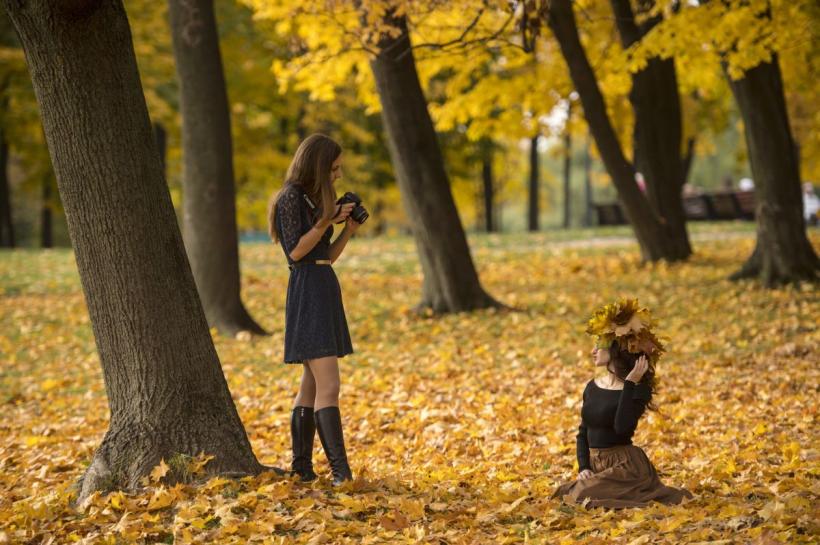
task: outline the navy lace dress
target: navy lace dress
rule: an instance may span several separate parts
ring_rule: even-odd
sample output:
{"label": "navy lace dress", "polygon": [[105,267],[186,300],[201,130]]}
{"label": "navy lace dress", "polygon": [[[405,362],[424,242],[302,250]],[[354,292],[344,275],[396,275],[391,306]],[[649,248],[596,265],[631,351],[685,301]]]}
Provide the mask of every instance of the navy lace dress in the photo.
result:
{"label": "navy lace dress", "polygon": [[328,228],[316,246],[296,263],[290,257],[290,252],[294,249],[302,235],[309,231],[314,225],[314,214],[303,188],[289,184],[282,192],[276,206],[276,228],[280,242],[291,270],[288,284],[285,313],[286,317],[284,357],[285,363],[302,363],[308,360],[331,356],[343,357],[353,352],[344,310],[339,282],[331,266],[314,264],[315,260],[330,260],[329,252],[333,226]]}

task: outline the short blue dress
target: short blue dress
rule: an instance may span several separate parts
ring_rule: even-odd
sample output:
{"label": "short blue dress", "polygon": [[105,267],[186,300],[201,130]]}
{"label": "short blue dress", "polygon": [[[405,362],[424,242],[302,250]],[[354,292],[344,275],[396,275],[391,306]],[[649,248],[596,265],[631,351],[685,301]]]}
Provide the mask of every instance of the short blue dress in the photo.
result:
{"label": "short blue dress", "polygon": [[285,363],[303,363],[309,360],[331,356],[341,357],[353,353],[353,349],[346,320],[339,283],[332,266],[314,263],[318,260],[328,260],[333,227],[329,226],[317,245],[301,259],[295,262],[290,258],[290,254],[303,234],[309,231],[315,223],[315,214],[312,208],[312,203],[303,189],[299,185],[287,184],[283,189],[276,204],[275,227],[290,269],[286,300],[284,356]]}

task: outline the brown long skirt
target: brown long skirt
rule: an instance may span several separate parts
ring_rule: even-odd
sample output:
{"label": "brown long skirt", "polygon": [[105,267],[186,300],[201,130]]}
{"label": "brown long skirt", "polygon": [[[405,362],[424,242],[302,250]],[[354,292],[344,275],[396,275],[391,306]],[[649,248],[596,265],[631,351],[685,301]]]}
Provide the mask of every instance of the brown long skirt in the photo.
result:
{"label": "brown long skirt", "polygon": [[654,467],[642,449],[633,445],[625,445],[600,449],[590,448],[590,461],[594,475],[587,479],[574,481],[560,485],[552,496],[575,502],[581,503],[588,499],[587,507],[625,508],[646,506],[652,501],[668,504],[678,504],[685,498],[691,498],[692,494],[688,490],[675,488],[663,485]]}

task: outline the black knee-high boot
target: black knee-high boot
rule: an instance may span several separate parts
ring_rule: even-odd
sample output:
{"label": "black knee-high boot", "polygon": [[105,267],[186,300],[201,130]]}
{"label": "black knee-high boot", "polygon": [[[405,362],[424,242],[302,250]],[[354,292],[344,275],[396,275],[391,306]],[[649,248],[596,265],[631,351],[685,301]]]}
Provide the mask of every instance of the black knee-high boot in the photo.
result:
{"label": "black knee-high boot", "polygon": [[313,470],[312,459],[312,454],[315,434],[314,411],[312,407],[297,406],[293,408],[291,418],[292,451],[293,455],[291,468],[293,473],[298,474],[302,481],[310,481],[316,479],[317,476]]}
{"label": "black knee-high boot", "polygon": [[339,408],[331,406],[319,410],[314,413],[315,421],[321,443],[331,467],[334,485],[338,485],[347,480],[352,480],[352,473],[347,460]]}

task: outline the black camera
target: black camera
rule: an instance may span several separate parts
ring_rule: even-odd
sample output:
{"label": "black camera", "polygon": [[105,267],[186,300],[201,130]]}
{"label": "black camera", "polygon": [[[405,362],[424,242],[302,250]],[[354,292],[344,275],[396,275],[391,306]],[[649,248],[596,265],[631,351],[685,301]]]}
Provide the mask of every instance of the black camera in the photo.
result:
{"label": "black camera", "polygon": [[[361,205],[362,199],[354,193],[348,192],[338,199],[336,204],[340,205],[347,204],[356,204],[350,213],[350,217],[359,224],[363,224],[369,217],[369,212]],[[342,223],[341,221],[336,223]]]}

